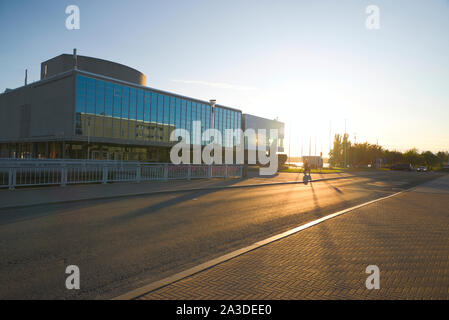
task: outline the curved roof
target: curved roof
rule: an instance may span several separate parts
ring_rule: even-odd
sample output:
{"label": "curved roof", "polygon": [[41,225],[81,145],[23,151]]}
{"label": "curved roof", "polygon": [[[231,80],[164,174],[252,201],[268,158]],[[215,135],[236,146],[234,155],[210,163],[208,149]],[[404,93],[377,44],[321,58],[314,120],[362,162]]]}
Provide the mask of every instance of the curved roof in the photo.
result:
{"label": "curved roof", "polygon": [[[138,70],[119,63],[97,58],[77,55],[77,69],[125,81],[141,85],[146,86],[146,76]],[[41,79],[55,75],[69,70],[74,69],[74,62],[73,55],[69,54],[63,54],[41,63]]]}

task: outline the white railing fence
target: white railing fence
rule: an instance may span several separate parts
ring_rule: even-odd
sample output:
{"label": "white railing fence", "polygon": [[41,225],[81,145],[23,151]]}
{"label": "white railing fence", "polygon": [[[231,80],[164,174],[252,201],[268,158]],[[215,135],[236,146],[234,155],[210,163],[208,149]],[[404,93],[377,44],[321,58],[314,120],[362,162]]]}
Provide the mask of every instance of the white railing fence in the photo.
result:
{"label": "white railing fence", "polygon": [[242,165],[203,165],[185,164],[177,165],[165,163],[145,163],[125,161],[105,161],[83,160],[34,160],[12,159],[0,159],[0,188],[8,188],[12,190],[16,187],[46,185],[59,185],[64,186],[70,184],[93,183],[124,182],[136,182],[164,180],[210,178],[228,178],[242,177]]}

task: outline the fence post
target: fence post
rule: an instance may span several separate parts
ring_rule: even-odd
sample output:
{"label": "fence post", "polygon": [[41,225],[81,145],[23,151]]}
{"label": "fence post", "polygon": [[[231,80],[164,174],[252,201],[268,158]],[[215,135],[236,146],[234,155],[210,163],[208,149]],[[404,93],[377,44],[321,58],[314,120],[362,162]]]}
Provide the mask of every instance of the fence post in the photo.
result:
{"label": "fence post", "polygon": [[136,168],[136,182],[139,183],[141,182],[141,164],[139,163]]}
{"label": "fence post", "polygon": [[228,178],[228,165],[226,164],[224,165],[225,171],[224,177],[225,179]]}
{"label": "fence post", "polygon": [[187,181],[188,180],[192,179],[191,178],[191,169],[192,165],[190,164],[188,164]]}
{"label": "fence post", "polygon": [[103,175],[103,184],[107,184],[108,178],[108,168],[106,163],[103,163],[103,169],[102,167]]}
{"label": "fence post", "polygon": [[9,175],[8,180],[9,190],[13,190],[15,189],[16,181],[16,169],[14,168],[9,168]]}
{"label": "fence post", "polygon": [[168,180],[168,164],[165,164],[164,167],[164,180]]}
{"label": "fence post", "polygon": [[242,177],[245,177],[245,179],[248,175],[248,166],[247,164],[243,164],[243,166],[241,168],[241,173]]}
{"label": "fence post", "polygon": [[210,165],[208,165],[208,179],[211,179],[212,175],[212,166]]}
{"label": "fence post", "polygon": [[66,164],[64,163],[62,163],[61,168],[61,187],[65,187],[67,182],[67,171]]}

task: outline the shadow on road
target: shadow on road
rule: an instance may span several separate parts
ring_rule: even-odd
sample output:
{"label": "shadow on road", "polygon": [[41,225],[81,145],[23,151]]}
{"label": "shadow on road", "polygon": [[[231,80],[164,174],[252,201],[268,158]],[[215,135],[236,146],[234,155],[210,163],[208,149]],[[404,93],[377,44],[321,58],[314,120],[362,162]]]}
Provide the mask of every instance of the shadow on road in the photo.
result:
{"label": "shadow on road", "polygon": [[[332,235],[326,223],[317,225],[315,231],[317,231],[319,235],[313,239],[317,242],[317,246],[313,246],[315,251],[314,255],[320,260],[316,264],[320,265],[320,273],[324,274],[325,281],[335,286],[340,287],[346,286],[345,281],[335,276],[336,273],[341,272],[344,265],[344,260],[338,252],[338,246],[335,242],[339,239],[333,239]],[[316,218],[321,218],[323,215],[323,211],[319,203],[313,184],[311,182],[311,187],[313,200],[316,207],[315,214]],[[324,254],[324,252],[333,252],[333,255]],[[330,185],[329,182],[325,182]],[[338,193],[339,196],[342,196]]]}
{"label": "shadow on road", "polygon": [[[115,223],[119,224],[125,222],[125,223],[138,218],[144,216],[156,213],[160,210],[166,209],[170,207],[175,206],[184,202],[199,198],[216,192],[223,191],[220,189],[208,189],[210,190],[185,191],[175,192],[176,196],[170,199],[160,202],[151,205],[140,209],[129,212],[128,214],[115,217],[113,217],[111,223]],[[230,186],[242,181],[242,179],[234,179],[232,180],[227,180],[221,183],[219,186]],[[143,198],[156,195],[140,196],[139,198]]]}

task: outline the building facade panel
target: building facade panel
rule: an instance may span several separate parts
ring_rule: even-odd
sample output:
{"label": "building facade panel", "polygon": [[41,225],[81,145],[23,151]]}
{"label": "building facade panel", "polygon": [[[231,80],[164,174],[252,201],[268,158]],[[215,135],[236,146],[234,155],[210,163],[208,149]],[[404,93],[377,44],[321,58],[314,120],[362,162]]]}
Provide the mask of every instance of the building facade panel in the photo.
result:
{"label": "building facade panel", "polygon": [[266,144],[268,149],[273,140],[270,137],[270,129],[276,129],[278,134],[278,139],[277,144],[278,148],[278,152],[284,152],[284,123],[277,120],[272,120],[248,114],[243,114],[244,128],[245,130],[249,129],[253,129],[257,135],[250,137],[245,137],[245,149],[255,149],[257,142],[263,141],[264,137],[258,135],[258,130],[262,129],[265,130],[266,135],[267,139],[265,139]]}
{"label": "building facade panel", "polygon": [[73,76],[66,76],[42,83],[31,84],[0,95],[0,141],[9,140],[33,140],[52,137],[63,137],[68,139],[73,136],[73,122],[74,98],[73,89],[74,83]]}

